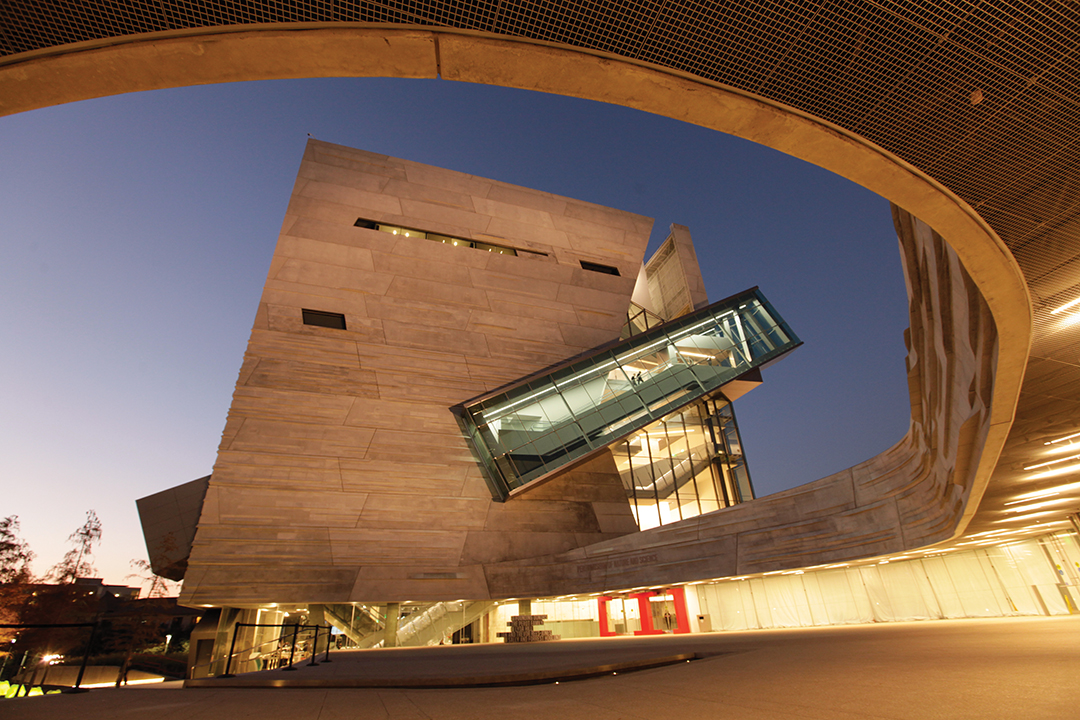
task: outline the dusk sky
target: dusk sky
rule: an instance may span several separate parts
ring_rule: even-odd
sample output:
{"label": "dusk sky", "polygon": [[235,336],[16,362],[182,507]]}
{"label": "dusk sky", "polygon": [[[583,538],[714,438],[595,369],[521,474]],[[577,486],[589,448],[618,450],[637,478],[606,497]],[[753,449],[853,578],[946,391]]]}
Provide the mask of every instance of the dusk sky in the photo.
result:
{"label": "dusk sky", "polygon": [[597,203],[655,218],[651,253],[674,222],[690,227],[711,300],[757,285],[806,344],[765,372],[765,384],[735,404],[751,474],[758,497],[817,479],[872,457],[901,439],[909,424],[903,331],[908,324],[897,242],[886,200],[823,170],[737,138],[632,110],[574,99],[444,81],[343,79],[259,82],[158,91],[89,101],[0,118],[0,292],[6,312],[0,315],[0,476],[4,485],[0,516],[17,514],[41,575],[67,550],[65,540],[93,508],[105,530],[95,565],[107,582],[124,584],[131,559],[146,558],[135,499],[210,473],[272,253],[307,136]]}

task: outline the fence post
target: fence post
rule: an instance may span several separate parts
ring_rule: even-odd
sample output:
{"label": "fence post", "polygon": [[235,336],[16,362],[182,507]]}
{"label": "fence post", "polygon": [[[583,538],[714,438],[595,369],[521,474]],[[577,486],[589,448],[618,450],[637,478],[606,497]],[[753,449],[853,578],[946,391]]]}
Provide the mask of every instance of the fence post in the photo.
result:
{"label": "fence post", "polygon": [[98,627],[99,620],[95,620],[91,627],[91,632],[83,658],[80,667],[74,687],[75,691],[80,691],[80,688],[91,651]]}
{"label": "fence post", "polygon": [[227,659],[226,670],[224,674],[218,677],[223,678],[231,678],[236,676],[230,673],[231,667],[231,662],[235,647],[238,631],[240,627],[245,625],[237,622],[234,626],[234,630]]}
{"label": "fence post", "polygon": [[327,663],[331,662],[330,657],[330,650],[333,643],[333,639],[332,630],[330,625],[327,626],[328,632],[326,654],[323,662]]}
{"label": "fence post", "polygon": [[296,645],[299,623],[294,624],[294,628],[290,653],[290,659],[289,666],[282,669],[285,671],[296,670],[293,666],[295,649]]}
{"label": "fence post", "polygon": [[309,666],[316,666],[319,664],[316,662],[317,646],[319,635],[320,626],[316,624],[315,626],[315,635],[313,643],[311,659],[310,658]]}

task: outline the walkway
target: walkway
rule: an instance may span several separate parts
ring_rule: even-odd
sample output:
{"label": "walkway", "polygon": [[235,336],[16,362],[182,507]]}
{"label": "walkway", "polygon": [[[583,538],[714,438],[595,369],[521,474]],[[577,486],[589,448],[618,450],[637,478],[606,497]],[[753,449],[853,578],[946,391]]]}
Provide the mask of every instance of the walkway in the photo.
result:
{"label": "walkway", "polygon": [[1064,720],[1080,716],[1080,616],[947,621],[560,642],[527,648],[492,646],[366,651],[367,670],[395,666],[412,677],[466,675],[471,652],[479,669],[504,657],[506,669],[583,666],[583,660],[617,656],[622,660],[694,652],[706,657],[692,662],[559,684],[458,689],[163,689],[150,686],[2,702],[0,716],[13,720],[43,720],[69,716],[89,720],[137,717],[158,720],[282,718],[293,720],[355,720],[556,718],[567,720],[690,718],[754,720],[856,719],[921,720],[1007,719]]}

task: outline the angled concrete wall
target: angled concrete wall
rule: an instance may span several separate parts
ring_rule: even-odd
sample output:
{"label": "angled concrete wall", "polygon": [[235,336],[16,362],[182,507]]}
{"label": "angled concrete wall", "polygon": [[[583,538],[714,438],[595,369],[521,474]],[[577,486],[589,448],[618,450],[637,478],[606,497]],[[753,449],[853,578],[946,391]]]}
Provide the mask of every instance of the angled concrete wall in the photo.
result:
{"label": "angled concrete wall", "polygon": [[[592,461],[527,498],[504,504],[494,502],[449,407],[618,336],[653,222],[646,217],[312,140],[307,147],[269,273],[215,465],[183,589],[183,603],[229,605],[263,602],[484,598],[488,592],[481,564],[571,549],[637,530],[610,454]],[[533,251],[512,256],[353,226],[358,218]],[[302,308],[344,314],[346,331],[302,324]],[[617,266],[621,277],[583,270],[582,259]]]}
{"label": "angled concrete wall", "polygon": [[648,261],[645,267],[645,276],[651,305],[645,306],[668,321],[709,304],[707,294],[689,229],[684,225],[672,224],[667,238]]}
{"label": "angled concrete wall", "polygon": [[178,581],[184,578],[198,521],[200,517],[210,477],[206,476],[145,497],[136,501],[149,559],[154,573],[170,579]]}

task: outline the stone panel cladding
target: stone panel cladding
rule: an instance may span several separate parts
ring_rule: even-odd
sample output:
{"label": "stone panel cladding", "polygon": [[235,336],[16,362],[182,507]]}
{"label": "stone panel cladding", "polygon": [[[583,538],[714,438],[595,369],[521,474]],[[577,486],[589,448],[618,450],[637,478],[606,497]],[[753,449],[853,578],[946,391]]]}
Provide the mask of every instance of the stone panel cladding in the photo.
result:
{"label": "stone panel cladding", "polygon": [[[487,597],[483,564],[567,551],[637,531],[613,459],[603,453],[524,499],[494,503],[449,406],[618,337],[653,223],[648,218],[550,194],[312,140],[306,148],[240,373],[194,542],[181,600],[185,604],[240,606],[269,602],[367,602]],[[534,251],[511,256],[353,226],[357,218]],[[302,308],[344,314],[346,330],[303,325]],[[583,270],[581,259],[618,267],[621,277]]]}
{"label": "stone panel cladding", "polygon": [[645,275],[651,304],[647,308],[667,320],[689,313],[708,304],[708,298],[689,229],[684,225],[672,224],[668,237],[645,266]]}
{"label": "stone panel cladding", "polygon": [[209,480],[207,476],[153,494],[137,500],[137,506],[152,568],[155,574],[177,581],[184,578],[197,524],[203,504]]}
{"label": "stone panel cladding", "polygon": [[786,570],[904,551],[951,539],[958,527],[975,486],[976,470],[990,426],[993,362],[997,352],[997,332],[986,303],[950,247],[925,224],[894,205],[893,210],[909,292],[911,325],[906,334],[912,419],[908,434],[895,446],[864,463],[806,485],[662,527],[546,557],[487,565],[485,569],[491,597],[536,597],[620,589]]}

